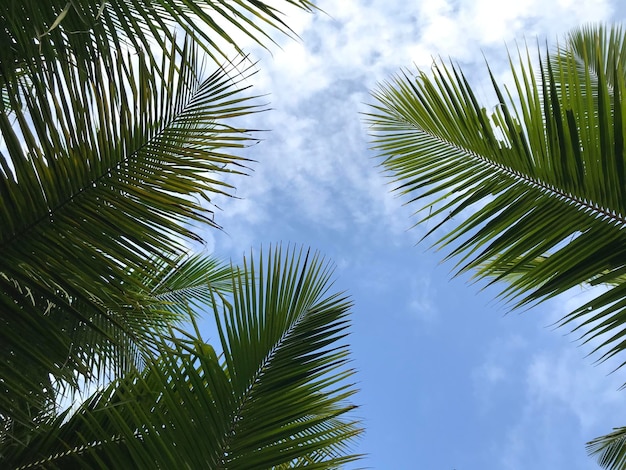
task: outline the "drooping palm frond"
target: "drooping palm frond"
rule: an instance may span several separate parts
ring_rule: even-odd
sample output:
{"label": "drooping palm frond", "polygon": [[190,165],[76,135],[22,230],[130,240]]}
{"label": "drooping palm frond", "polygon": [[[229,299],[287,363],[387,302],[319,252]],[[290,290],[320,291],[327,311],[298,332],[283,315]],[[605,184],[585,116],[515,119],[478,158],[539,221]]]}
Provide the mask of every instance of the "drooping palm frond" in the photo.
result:
{"label": "drooping palm frond", "polygon": [[[515,306],[529,305],[553,297],[579,284],[606,285],[606,290],[562,319],[560,325],[575,324],[584,341],[598,340],[594,352],[601,351],[600,361],[626,350],[626,242],[626,180],[624,143],[626,107],[626,37],[621,27],[583,27],[572,32],[554,54],[539,55],[534,66],[528,50],[519,54],[519,63],[511,62],[515,90],[502,89],[489,73],[497,101],[495,108],[480,104],[459,67],[436,64],[432,78],[419,70],[416,78],[406,73],[385,84],[374,95],[378,101],[368,119],[373,128],[375,143],[400,192],[410,196],[409,204],[438,197],[437,201],[425,203],[430,211],[422,220],[443,219],[427,235],[445,224],[452,228],[435,245],[452,247],[449,257],[459,258],[458,271],[475,270],[477,276],[507,283],[502,294],[505,299],[516,299]],[[588,443],[588,449],[605,469],[626,469],[623,428]],[[463,213],[470,216],[455,222],[454,217]]]}
{"label": "drooping palm frond", "polygon": [[258,264],[251,262],[249,268],[235,271],[232,277],[232,295],[218,295],[224,305],[213,304],[224,354],[221,361],[211,346],[193,335],[169,339],[160,346],[161,355],[148,364],[144,371],[130,374],[93,396],[71,417],[63,416],[43,425],[26,445],[2,449],[2,468],[225,468],[291,468],[292,464],[305,462],[313,468],[334,468],[358,457],[349,453],[349,442],[361,432],[358,425],[345,414],[355,407],[346,401],[355,391],[354,386],[346,382],[354,372],[347,368],[348,350],[343,340],[347,334],[349,301],[340,294],[329,294],[329,266],[316,256],[293,251],[286,254],[270,251],[266,262],[262,255]]}
{"label": "drooping palm frond", "polygon": [[[622,29],[586,28],[573,32],[555,54],[539,52],[534,65],[530,52],[520,52],[518,64],[511,60],[514,90],[502,89],[490,73],[497,106],[480,104],[462,72],[455,65],[435,64],[432,77],[420,71],[413,78],[407,71],[373,93],[377,101],[368,117],[377,150],[384,159],[382,164],[398,185],[396,190],[410,197],[410,205],[424,199],[429,209],[435,196],[438,205],[420,220],[444,219],[427,233],[431,234],[444,223],[452,229],[437,241],[438,247],[452,246],[450,256],[459,259],[458,271],[475,270],[478,276],[509,282],[502,294],[506,299],[516,298],[515,306],[535,303],[587,282],[612,284],[609,290],[563,318],[562,325],[577,320],[586,340],[596,338],[604,360],[625,348],[626,283],[614,283],[626,273],[626,220],[624,131],[626,114],[624,56],[626,41]],[[467,219],[451,220],[463,212]]]}
{"label": "drooping palm frond", "polygon": [[[144,303],[141,309],[130,310],[122,316],[116,315],[115,320],[122,322],[122,329],[117,327],[93,312],[93,316],[102,322],[97,327],[108,334],[100,335],[97,329],[91,328],[83,322],[72,322],[72,316],[64,312],[56,316],[56,322],[63,321],[71,324],[64,327],[66,331],[72,330],[72,347],[76,352],[81,354],[90,371],[88,375],[83,375],[83,379],[90,380],[89,386],[94,387],[93,379],[101,386],[108,384],[116,377],[135,369],[141,370],[145,364],[146,356],[142,341],[154,336],[154,343],[159,344],[164,333],[179,325],[183,325],[200,312],[211,308],[214,294],[227,295],[231,290],[232,266],[213,257],[200,255],[182,255],[173,260],[156,257],[146,260],[146,267],[148,274],[138,276],[136,272],[131,273],[131,277],[139,277],[140,292],[133,293],[133,297],[142,299]],[[79,309],[84,313],[88,312],[92,306],[84,305]]]}
{"label": "drooping palm frond", "polygon": [[201,81],[193,52],[189,51],[177,61],[164,59],[165,79],[140,59],[138,64],[120,52],[97,65],[100,80],[84,83],[82,73],[68,64],[53,63],[49,71],[43,63],[36,82],[45,84],[47,75],[55,86],[50,90],[42,86],[21,89],[29,107],[0,115],[0,132],[7,149],[3,156],[4,170],[0,175],[2,202],[0,244],[4,254],[0,271],[17,281],[38,277],[61,287],[72,296],[88,290],[102,296],[114,290],[110,285],[124,279],[119,272],[143,266],[145,254],[177,253],[177,237],[199,238],[186,226],[189,220],[215,225],[194,196],[207,199],[210,192],[225,193],[229,188],[212,175],[240,171],[242,159],[227,152],[245,145],[249,138],[243,129],[233,128],[224,121],[254,111],[246,96],[237,96],[237,85],[224,69]]}
{"label": "drooping palm frond", "polygon": [[[250,138],[245,129],[230,126],[229,119],[258,110],[244,93],[233,70],[221,69],[204,79],[193,44],[188,41],[178,56],[174,45],[158,66],[118,50],[92,65],[91,79],[71,63],[71,51],[51,62],[40,61],[28,69],[33,84],[21,82],[9,108],[0,110],[0,245],[3,254],[0,264],[1,377],[17,379],[2,383],[15,393],[0,397],[0,415],[5,417],[14,412],[12,403],[42,389],[39,378],[23,389],[25,382],[10,371],[31,368],[45,370],[68,383],[77,370],[84,376],[94,367],[76,347],[76,334],[89,326],[100,339],[97,344],[132,344],[141,349],[146,347],[144,333],[169,325],[168,318],[147,308],[148,298],[136,276],[143,272],[150,257],[176,256],[184,250],[179,237],[199,239],[189,227],[189,221],[215,225],[200,199],[210,200],[210,192],[228,193],[229,186],[221,182],[219,174],[242,172],[245,160],[232,153],[247,144]],[[24,343],[23,337],[31,337],[39,347]],[[91,350],[95,357],[106,358],[106,352]],[[62,322],[56,312],[64,312]]]}

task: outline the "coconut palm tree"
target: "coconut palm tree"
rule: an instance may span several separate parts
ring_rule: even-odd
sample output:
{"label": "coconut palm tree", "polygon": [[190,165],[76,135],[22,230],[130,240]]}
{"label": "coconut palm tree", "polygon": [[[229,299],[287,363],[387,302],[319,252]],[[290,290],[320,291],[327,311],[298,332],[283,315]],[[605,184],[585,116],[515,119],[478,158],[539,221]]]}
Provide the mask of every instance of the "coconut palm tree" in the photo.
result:
{"label": "coconut palm tree", "polygon": [[[432,73],[404,71],[372,93],[376,101],[366,119],[371,126],[374,144],[399,192],[409,197],[409,204],[419,204],[424,215],[419,222],[434,221],[426,236],[430,236],[442,225],[450,229],[436,240],[435,246],[449,248],[448,258],[457,258],[457,272],[473,271],[478,278],[488,279],[490,283],[505,281],[501,295],[516,307],[533,305],[582,284],[607,286],[590,301],[565,316],[560,323],[581,332],[583,341],[592,341],[601,361],[620,354],[626,347],[624,324],[626,316],[626,159],[624,140],[626,125],[626,38],[621,27],[588,26],[573,30],[554,52],[538,52],[536,57],[528,48],[510,57],[512,86],[502,88],[488,68],[496,105],[481,104],[459,67],[438,62],[432,66]],[[589,448],[607,469],[626,468],[624,431],[594,441]]]}
{"label": "coconut palm tree", "polygon": [[[184,326],[201,310],[238,305],[229,295],[233,288],[263,292],[252,273],[235,271],[208,258],[186,257],[188,242],[201,242],[201,228],[218,226],[212,217],[211,194],[231,194],[225,176],[246,172],[247,160],[236,153],[254,140],[251,131],[237,125],[237,118],[262,110],[243,83],[252,70],[232,37],[242,32],[263,45],[271,41],[270,29],[290,33],[278,10],[264,2],[213,0],[141,0],[132,2],[99,0],[0,1],[0,250],[0,442],[3,467],[91,467],[154,468],[175,462],[219,462],[223,468],[256,461],[252,455],[262,454],[267,466],[290,465],[302,457],[330,467],[345,458],[341,440],[357,433],[357,427],[338,418],[351,406],[338,405],[351,391],[333,393],[324,388],[349,373],[341,369],[343,355],[324,350],[335,330],[333,316],[316,317],[311,332],[327,319],[332,330],[310,349],[295,347],[294,370],[282,365],[274,380],[309,388],[310,407],[303,392],[300,412],[295,399],[285,409],[286,417],[273,421],[265,415],[268,430],[238,446],[250,457],[243,457],[230,448],[242,417],[238,407],[245,404],[233,364],[242,360],[249,374],[261,351],[233,347],[228,335],[254,335],[267,346],[280,330],[275,310],[262,311],[271,330],[253,330],[245,309],[234,308],[242,321],[226,320],[221,355],[216,355],[197,332],[186,336]],[[205,454],[186,437],[195,423],[216,436]],[[255,374],[242,377],[253,390],[283,344],[276,340]],[[61,412],[65,402],[96,387],[99,391],[79,408]],[[263,279],[269,283],[282,267],[296,269],[295,263],[279,257]],[[319,289],[321,279],[307,274],[297,292]],[[179,434],[176,453],[164,438],[166,428]],[[305,0],[279,1],[310,10],[313,4]],[[215,412],[223,421],[211,421],[212,431],[201,421]],[[185,409],[177,418],[169,405],[175,402]],[[203,56],[217,69],[207,74]],[[281,339],[286,340],[295,327],[292,321]],[[143,400],[148,385],[153,402]],[[184,412],[188,430],[181,426]]]}

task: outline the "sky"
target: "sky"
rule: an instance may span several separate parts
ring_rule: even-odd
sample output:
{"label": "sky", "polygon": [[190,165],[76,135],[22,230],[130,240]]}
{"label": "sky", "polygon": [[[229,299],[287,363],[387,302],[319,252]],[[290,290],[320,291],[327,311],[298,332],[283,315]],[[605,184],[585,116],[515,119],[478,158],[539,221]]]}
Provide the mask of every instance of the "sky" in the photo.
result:
{"label": "sky", "polygon": [[224,230],[205,232],[209,251],[238,263],[244,253],[276,243],[311,246],[335,262],[335,289],[347,291],[353,299],[351,344],[360,392],[355,398],[366,432],[354,451],[367,454],[358,466],[380,469],[501,470],[556,469],[587,470],[600,468],[586,455],[584,443],[626,423],[623,404],[626,392],[617,390],[626,380],[626,370],[611,374],[612,364],[595,365],[588,345],[582,345],[566,329],[555,330],[550,324],[592,295],[582,287],[526,312],[511,312],[495,299],[497,290],[482,290],[467,277],[452,277],[453,263],[441,263],[444,253],[429,249],[429,242],[417,244],[427,227],[413,227],[415,209],[390,192],[392,187],[372,149],[363,120],[372,89],[405,67],[429,70],[433,56],[450,57],[460,65],[478,91],[488,90],[485,57],[499,78],[506,80],[506,45],[546,39],[552,44],[568,30],[588,22],[625,20],[626,8],[617,1],[599,0],[426,0],[321,0],[316,3],[325,13],[309,14],[281,7],[298,39],[283,38],[267,52],[251,45],[247,48],[258,61],[258,72],[250,80],[256,93],[265,95],[273,110],[253,117],[252,127],[272,130],[261,135],[263,141],[244,153],[256,161],[249,176],[235,179],[237,198],[215,200],[221,209],[214,217]]}

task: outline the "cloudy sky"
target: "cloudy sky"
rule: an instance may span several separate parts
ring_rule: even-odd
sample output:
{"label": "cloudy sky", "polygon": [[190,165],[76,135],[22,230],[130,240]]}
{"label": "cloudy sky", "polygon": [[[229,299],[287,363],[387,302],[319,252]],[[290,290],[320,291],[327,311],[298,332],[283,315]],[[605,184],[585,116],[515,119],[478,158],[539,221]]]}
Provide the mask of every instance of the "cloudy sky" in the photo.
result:
{"label": "cloudy sky", "polygon": [[497,74],[506,80],[506,46],[536,38],[552,42],[570,28],[592,21],[623,21],[626,11],[616,0],[416,0],[322,0],[317,3],[325,12],[312,15],[288,9],[286,21],[301,38],[283,41],[269,53],[250,47],[260,70],[251,80],[257,93],[267,94],[273,111],[254,117],[253,127],[272,130],[245,155],[257,161],[250,176],[235,180],[238,199],[217,200],[223,210],[215,215],[225,232],[208,232],[209,247],[219,256],[238,261],[250,248],[277,242],[307,245],[321,251],[336,263],[336,288],[348,291],[354,299],[352,344],[361,392],[356,399],[367,432],[356,450],[369,454],[360,464],[377,469],[505,470],[598,468],[585,454],[584,442],[626,423],[623,405],[626,392],[616,391],[626,380],[626,372],[610,373],[611,365],[594,366],[586,348],[565,332],[548,326],[588,295],[582,288],[521,315],[494,301],[496,291],[481,291],[466,278],[451,278],[452,264],[439,264],[443,254],[428,249],[428,243],[416,245],[425,227],[412,228],[411,209],[394,195],[371,150],[361,115],[372,101],[368,92],[405,66],[429,69],[433,56],[451,57],[463,67],[478,90],[487,89],[483,54]]}

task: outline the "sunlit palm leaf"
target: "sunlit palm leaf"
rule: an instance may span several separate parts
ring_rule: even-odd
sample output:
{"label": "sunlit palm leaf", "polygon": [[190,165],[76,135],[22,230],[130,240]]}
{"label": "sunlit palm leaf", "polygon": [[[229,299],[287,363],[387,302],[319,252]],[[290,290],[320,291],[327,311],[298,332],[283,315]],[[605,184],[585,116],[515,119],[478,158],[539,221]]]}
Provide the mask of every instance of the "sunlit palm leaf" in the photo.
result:
{"label": "sunlit palm leaf", "polygon": [[[605,284],[609,289],[562,319],[562,325],[576,321],[585,341],[596,338],[604,360],[626,349],[626,234],[626,179],[624,143],[626,108],[626,38],[621,28],[587,27],[572,32],[555,53],[538,57],[538,71],[533,67],[529,52],[521,53],[519,64],[511,63],[516,92],[504,90],[491,78],[498,104],[481,106],[458,67],[437,64],[432,78],[421,72],[414,79],[406,73],[381,87],[374,95],[378,102],[368,119],[373,128],[375,144],[400,191],[411,196],[410,203],[424,199],[429,212],[422,220],[443,219],[427,235],[446,223],[452,230],[440,238],[436,245],[453,247],[449,257],[459,257],[459,271],[474,269],[478,276],[507,281],[502,296],[517,299],[516,306],[535,303],[559,294],[578,284]],[[590,442],[587,450],[598,456],[601,466],[614,470],[626,468],[624,428]],[[469,215],[455,223],[454,216]]]}
{"label": "sunlit palm leaf", "polygon": [[215,305],[225,362],[219,360],[212,347],[191,335],[163,343],[160,358],[149,364],[143,373],[131,374],[95,395],[64,424],[57,420],[42,428],[27,446],[3,450],[5,468],[70,468],[74,466],[120,468],[289,468],[292,464],[305,462],[313,468],[333,468],[358,457],[349,453],[349,442],[361,432],[355,422],[346,418],[346,414],[355,407],[346,401],[356,390],[346,381],[353,373],[347,366],[347,347],[342,340],[346,335],[349,302],[341,295],[327,293],[330,286],[328,266],[314,256],[291,252],[284,256],[278,251],[269,253],[268,261],[235,273],[232,278],[233,298],[221,307]]}
{"label": "sunlit palm leaf", "polygon": [[[245,468],[246,462],[259,462],[258,468],[266,468],[277,464],[275,460],[278,452],[286,462],[307,455],[314,457],[329,450],[329,445],[345,444],[359,430],[350,424],[333,436],[320,432],[319,426],[343,414],[352,407],[343,402],[355,392],[352,385],[344,382],[353,372],[345,368],[348,358],[347,346],[334,344],[346,336],[347,315],[350,304],[345,297],[338,294],[328,295],[330,272],[327,265],[316,257],[294,252],[283,256],[280,249],[270,253],[266,262],[261,255],[258,269],[252,259],[249,266],[244,260],[244,271],[235,279],[233,302],[225,308],[223,314],[216,313],[228,374],[237,400],[236,420],[232,428],[233,436],[225,441],[223,449],[228,455],[228,468]],[[330,454],[341,462],[345,458]],[[334,461],[328,458],[326,466]]]}
{"label": "sunlit palm leaf", "polygon": [[[368,118],[383,164],[398,184],[397,190],[411,197],[410,203],[426,198],[426,207],[431,209],[433,195],[442,199],[422,220],[444,218],[430,233],[444,223],[452,229],[438,241],[438,246],[453,246],[450,256],[459,258],[459,271],[476,269],[477,276],[510,281],[503,293],[504,298],[518,297],[517,306],[544,300],[585,282],[613,284],[609,291],[563,318],[563,324],[579,319],[587,339],[600,337],[598,349],[604,349],[603,359],[623,350],[626,284],[613,282],[626,273],[626,237],[624,227],[626,208],[623,134],[626,111],[624,71],[619,67],[624,61],[625,38],[619,28],[607,34],[604,30],[584,29],[574,33],[556,54],[538,57],[538,66],[533,66],[529,53],[521,53],[519,64],[511,63],[516,93],[504,90],[491,78],[498,105],[481,105],[458,67],[436,64],[433,78],[420,71],[415,78],[403,73],[374,93],[377,103]],[[470,216],[459,221],[452,220],[461,214]]]}

